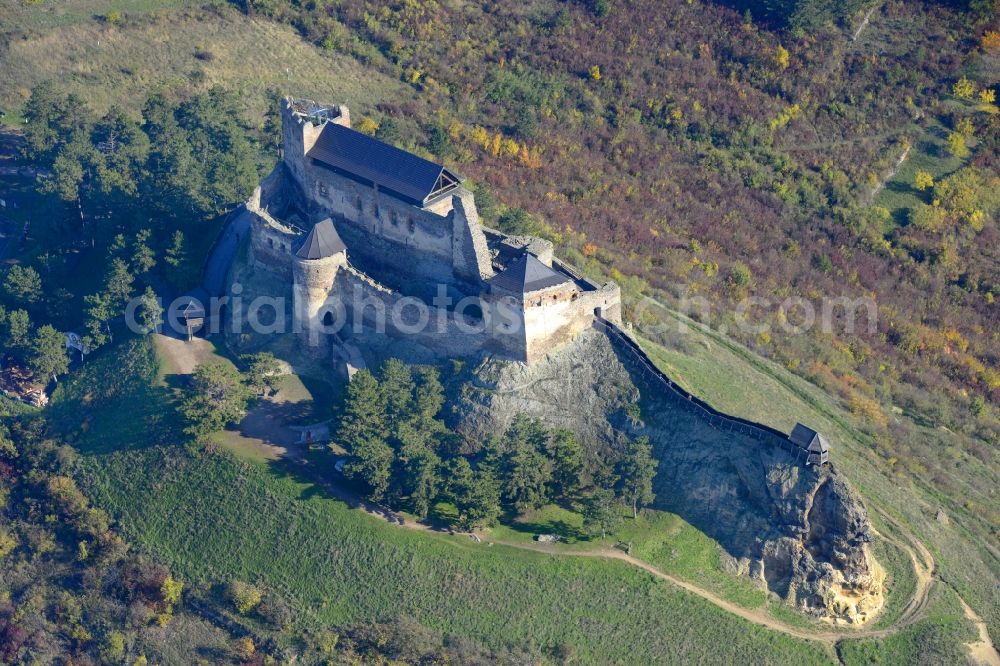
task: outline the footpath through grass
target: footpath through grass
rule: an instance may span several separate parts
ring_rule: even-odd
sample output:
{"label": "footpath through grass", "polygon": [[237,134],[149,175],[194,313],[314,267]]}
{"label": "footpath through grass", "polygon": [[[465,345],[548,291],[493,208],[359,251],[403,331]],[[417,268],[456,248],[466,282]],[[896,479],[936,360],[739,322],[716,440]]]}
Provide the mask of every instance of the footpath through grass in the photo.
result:
{"label": "footpath through grass", "polygon": [[[406,616],[437,630],[468,636],[492,646],[533,644],[545,648],[572,644],[583,663],[829,663],[820,644],[794,639],[742,621],[694,596],[622,562],[587,558],[564,558],[472,542],[466,538],[424,534],[393,526],[349,508],[278,461],[265,465],[236,460],[228,454],[202,452],[180,445],[167,395],[157,384],[158,367],[148,341],[133,341],[92,361],[91,371],[74,376],[57,396],[53,418],[84,453],[80,476],[95,501],[112,512],[131,541],[163,558],[189,582],[207,584],[239,577],[290,596],[304,626],[361,622]],[[134,426],[115,428],[95,412],[115,413]],[[91,414],[90,427],[78,433],[74,414]],[[85,406],[79,399],[91,395]]]}
{"label": "footpath through grass", "polygon": [[[862,430],[863,423],[841,406],[835,397],[774,363],[760,357],[730,339],[672,312],[670,321],[683,320],[690,326],[683,349],[666,348],[644,339],[641,344],[655,362],[677,382],[718,409],[789,431],[797,420],[822,431],[831,442],[831,460],[862,493],[873,515],[875,506],[893,516],[914,533],[933,553],[940,576],[948,581],[987,623],[994,641],[1000,639],[1000,604],[996,603],[996,583],[1000,566],[996,546],[983,534],[968,527],[982,520],[973,510],[978,499],[971,485],[964,505],[936,491],[916,477],[896,473],[887,465],[875,441]],[[950,518],[950,525],[936,520],[942,507]],[[968,475],[974,475],[977,469],[970,465]]]}

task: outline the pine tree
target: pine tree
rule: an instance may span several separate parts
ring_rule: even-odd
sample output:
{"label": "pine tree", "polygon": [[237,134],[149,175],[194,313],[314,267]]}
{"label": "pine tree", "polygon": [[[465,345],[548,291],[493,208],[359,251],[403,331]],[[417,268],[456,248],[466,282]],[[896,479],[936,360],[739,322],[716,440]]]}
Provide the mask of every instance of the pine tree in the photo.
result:
{"label": "pine tree", "polygon": [[376,502],[381,502],[390,486],[394,455],[392,448],[382,440],[366,437],[354,443],[351,454],[344,468],[345,475],[366,485],[368,490],[367,495],[370,499]]}
{"label": "pine tree", "polygon": [[250,397],[250,390],[243,384],[243,379],[238,370],[229,364],[220,362],[200,365],[195,370],[192,387],[187,398],[183,402],[181,410],[188,421],[187,433],[199,437],[221,430],[228,425],[237,423],[244,418]]}
{"label": "pine tree", "polygon": [[267,396],[276,393],[279,389],[283,380],[286,375],[283,371],[282,366],[271,352],[261,352],[250,355],[244,355],[240,359],[246,366],[245,379],[247,384],[255,394]]}
{"label": "pine tree", "polygon": [[608,532],[612,531],[622,520],[619,502],[613,491],[605,488],[597,488],[585,499],[583,512],[585,528],[593,534],[600,532],[602,540],[606,538]]}
{"label": "pine tree", "polygon": [[142,332],[148,334],[158,330],[162,323],[163,308],[155,292],[151,287],[147,287],[140,299],[137,315],[139,324],[142,328]]}
{"label": "pine tree", "polygon": [[133,242],[131,267],[133,272],[137,275],[143,275],[149,272],[156,264],[155,252],[148,245],[151,235],[150,229],[142,229],[137,233]]}
{"label": "pine tree", "polygon": [[584,468],[583,449],[576,437],[572,432],[565,430],[558,430],[553,434],[549,447],[553,467],[552,476],[552,484],[555,496],[564,501],[570,500],[576,496],[582,484],[581,476]]}
{"label": "pine tree", "polygon": [[422,427],[436,427],[440,422],[437,417],[445,402],[444,392],[437,369],[430,367],[417,369],[417,381],[413,399],[413,406],[414,416],[419,422]]}
{"label": "pine tree", "polygon": [[437,495],[441,480],[439,474],[441,460],[428,444],[425,435],[405,424],[401,428],[400,436],[401,446],[399,450],[398,461],[400,469],[398,486],[400,492],[408,497],[411,509],[421,520],[427,517],[432,502]]}
{"label": "pine tree", "polygon": [[9,270],[4,280],[3,289],[11,299],[19,303],[30,305],[36,303],[43,295],[42,283],[38,273],[32,266],[24,267],[15,264]]}
{"label": "pine tree", "polygon": [[27,348],[30,340],[31,322],[28,312],[24,310],[14,310],[6,313],[3,322],[4,348],[7,350],[17,350]]}
{"label": "pine tree", "polygon": [[173,235],[171,244],[167,249],[164,256],[164,262],[173,268],[178,268],[185,260],[186,255],[185,250],[185,240],[183,232],[176,230]]}
{"label": "pine tree", "polygon": [[69,360],[66,349],[66,336],[49,325],[44,325],[37,330],[31,343],[28,355],[28,364],[37,377],[50,377],[55,379],[57,375],[67,372],[69,367]]}
{"label": "pine tree", "polygon": [[459,509],[462,524],[468,529],[474,529],[478,527],[485,527],[494,525],[502,512],[499,485],[490,472],[481,470],[475,477],[472,483],[456,503]]}
{"label": "pine tree", "polygon": [[381,366],[379,385],[382,402],[385,406],[386,418],[391,431],[410,416],[414,387],[414,383],[412,373],[409,367],[396,358],[390,358]]}
{"label": "pine tree", "polygon": [[108,299],[113,306],[124,306],[131,297],[134,278],[129,269],[128,264],[122,259],[116,258],[112,260],[112,265],[105,280],[105,293]]}
{"label": "pine tree", "polygon": [[384,400],[380,391],[379,383],[367,369],[362,369],[356,373],[347,387],[347,393],[338,435],[340,442],[350,451],[365,442],[384,442],[387,436]]}
{"label": "pine tree", "polygon": [[550,467],[545,457],[529,441],[520,443],[514,451],[510,454],[503,467],[503,499],[520,512],[536,509],[545,504],[547,500],[546,484],[550,481],[551,474]]}
{"label": "pine tree", "polygon": [[622,496],[631,504],[633,511],[633,518],[637,517],[639,507],[647,505],[656,499],[652,486],[652,481],[656,472],[656,462],[652,456],[652,448],[647,437],[641,437],[633,442],[618,466],[619,473],[621,480]]}

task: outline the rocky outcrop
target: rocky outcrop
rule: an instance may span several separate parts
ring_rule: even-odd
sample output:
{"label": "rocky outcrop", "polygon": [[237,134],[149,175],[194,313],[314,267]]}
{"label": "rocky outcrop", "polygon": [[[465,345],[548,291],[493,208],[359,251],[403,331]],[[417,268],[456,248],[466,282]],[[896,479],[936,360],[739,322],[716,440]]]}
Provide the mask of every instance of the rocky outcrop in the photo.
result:
{"label": "rocky outcrop", "polygon": [[858,623],[868,620],[881,608],[884,574],[868,549],[869,520],[864,505],[833,464],[807,467],[787,450],[740,435],[713,428],[699,416],[681,409],[601,332],[592,331],[531,367],[488,359],[475,368],[463,394],[459,428],[475,436],[503,430],[519,411],[542,418],[550,427],[565,427],[577,433],[594,456],[622,446],[628,438],[649,435],[659,464],[656,480],[656,508],[674,512],[718,541],[737,571],[806,611],[832,619]]}

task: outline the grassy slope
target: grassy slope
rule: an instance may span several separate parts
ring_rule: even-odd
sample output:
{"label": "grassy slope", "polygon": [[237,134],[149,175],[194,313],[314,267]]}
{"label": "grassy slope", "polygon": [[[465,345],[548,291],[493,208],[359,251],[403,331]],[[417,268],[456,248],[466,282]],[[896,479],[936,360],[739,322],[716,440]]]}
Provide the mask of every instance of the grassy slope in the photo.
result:
{"label": "grassy slope", "polygon": [[[717,542],[675,514],[645,508],[637,520],[632,520],[630,509],[622,512],[626,517],[617,530],[607,535],[605,545],[613,545],[619,542],[632,544],[631,554],[663,571],[693,583],[743,607],[756,608],[765,604],[768,596],[747,578],[730,574],[722,566],[723,549]],[[513,524],[497,526],[490,531],[491,536],[505,542],[531,542],[537,534],[557,534],[564,538],[557,547],[569,550],[590,550],[600,543],[599,538],[584,537],[582,515],[554,505],[549,505],[534,512],[520,516]],[[783,603],[775,601],[770,608]]]}
{"label": "grassy slope", "polygon": [[[843,409],[835,398],[773,363],[765,360],[717,333],[692,323],[686,351],[668,349],[644,341],[644,346],[656,362],[677,381],[721,410],[763,422],[787,430],[799,420],[824,432],[833,443],[831,457],[865,496],[870,508],[877,507],[899,519],[927,545],[937,559],[938,571],[986,621],[993,637],[1000,636],[1000,606],[995,603],[995,590],[1000,564],[995,547],[972,535],[963,525],[981,520],[974,511],[976,496],[964,497],[968,504],[961,504],[901,475],[897,475],[877,452],[874,443],[861,431],[855,418]],[[944,525],[935,519],[941,507],[950,517],[950,525]],[[876,512],[872,511],[872,517],[879,530],[887,527]],[[959,457],[954,464],[961,470],[966,461]]]}
{"label": "grassy slope", "polygon": [[[469,635],[491,645],[534,643],[543,647],[572,642],[586,662],[715,661],[728,662],[825,663],[824,652],[816,645],[769,632],[732,617],[705,602],[619,562],[555,557],[472,543],[461,537],[430,536],[394,527],[346,507],[279,464],[267,466],[238,461],[224,454],[190,453],[182,447],[144,445],[170,442],[176,434],[168,389],[158,386],[153,352],[144,344],[98,359],[60,389],[54,411],[56,420],[85,455],[82,475],[96,502],[112,510],[131,540],[165,558],[189,580],[214,582],[234,577],[258,582],[291,595],[303,617],[302,624],[359,622],[405,615],[445,631]],[[81,431],[74,416],[97,412],[120,415],[128,410],[140,418],[121,419],[131,430],[113,430],[123,447],[109,451],[108,423]],[[116,385],[106,391],[109,363],[132,373],[117,372]]]}
{"label": "grassy slope", "polygon": [[[183,86],[201,89],[218,82],[243,92],[252,111],[261,114],[270,104],[273,93],[295,90],[296,94],[345,101],[354,112],[364,112],[388,97],[398,102],[411,98],[413,91],[399,82],[373,72],[347,56],[324,53],[299,39],[292,29],[269,22],[252,20],[223,5],[216,11],[189,9],[149,12],[158,3],[136,0],[109,4],[123,7],[127,19],[119,26],[108,26],[93,18],[94,12],[76,2],[59,16],[39,7],[25,8],[22,0],[0,0],[0,32],[26,31],[27,39],[13,39],[3,59],[0,81],[0,107],[13,111],[26,100],[33,86],[46,79],[58,80],[67,91],[81,96],[100,111],[114,104],[138,113],[148,92],[163,87]],[[167,6],[201,5],[205,3],[173,0]]]}

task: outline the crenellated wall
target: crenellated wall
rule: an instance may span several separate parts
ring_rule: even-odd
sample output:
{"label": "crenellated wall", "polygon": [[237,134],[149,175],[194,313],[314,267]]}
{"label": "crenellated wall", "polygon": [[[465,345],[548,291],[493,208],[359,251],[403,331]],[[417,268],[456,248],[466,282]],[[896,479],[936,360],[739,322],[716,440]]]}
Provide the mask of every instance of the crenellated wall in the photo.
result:
{"label": "crenellated wall", "polygon": [[547,354],[572,340],[585,330],[592,327],[596,311],[600,310],[605,319],[620,322],[620,290],[617,284],[611,283],[593,291],[580,291],[575,284],[564,284],[530,294],[523,300],[524,361],[532,364]]}
{"label": "crenellated wall", "polygon": [[[385,287],[348,265],[338,271],[330,292],[331,298],[343,304],[348,318],[346,325],[353,329],[359,323],[366,333],[376,332],[417,344],[445,357],[471,356],[481,351],[488,351],[512,359],[519,353],[514,339],[509,345],[495,335],[491,326],[485,325],[482,319],[462,316],[451,311],[424,305],[425,319],[418,316],[419,308],[412,305],[415,301]],[[514,316],[507,314],[508,320]]]}
{"label": "crenellated wall", "polygon": [[282,165],[278,165],[255,189],[246,205],[247,210],[251,213],[251,236],[250,251],[251,261],[255,264],[277,273],[290,280],[292,276],[291,264],[293,249],[301,237],[302,232],[287,225],[271,215],[270,210],[281,209],[287,206],[288,186]]}
{"label": "crenellated wall", "polygon": [[[357,320],[390,336],[408,339],[446,357],[465,356],[484,351],[531,364],[593,326],[596,312],[609,321],[621,321],[620,290],[613,282],[602,286],[586,280],[553,256],[551,242],[531,237],[511,237],[482,227],[472,193],[460,186],[422,209],[306,157],[322,129],[303,114],[316,106],[285,99],[283,105],[284,160],[255,190],[246,207],[252,214],[251,260],[292,283],[297,316],[306,323],[302,342],[321,350],[326,312],[338,309],[352,322]],[[545,264],[571,277],[572,281],[523,296],[491,295],[488,279],[493,277],[493,254],[498,253],[500,264],[529,251]],[[294,257],[306,229],[321,217],[330,217],[348,251],[325,259],[306,261]],[[450,296],[484,297],[467,317],[422,303],[431,321],[418,327],[416,307],[401,308],[410,293],[422,296],[441,284]],[[327,106],[333,122],[350,126],[348,109]],[[377,322],[372,305],[386,314]]]}

